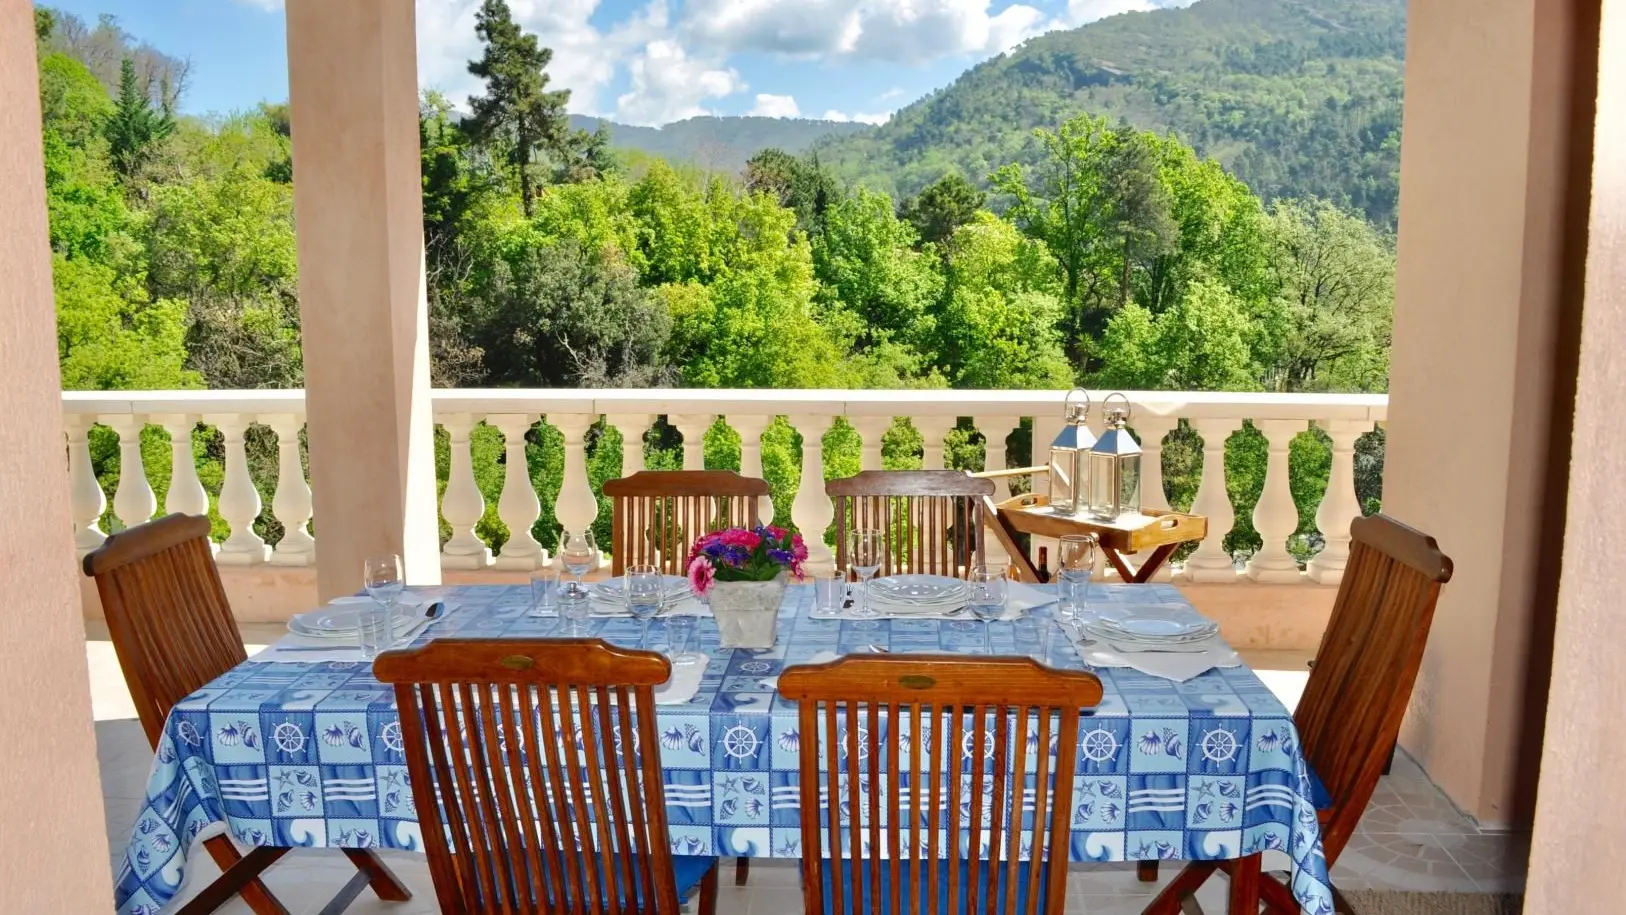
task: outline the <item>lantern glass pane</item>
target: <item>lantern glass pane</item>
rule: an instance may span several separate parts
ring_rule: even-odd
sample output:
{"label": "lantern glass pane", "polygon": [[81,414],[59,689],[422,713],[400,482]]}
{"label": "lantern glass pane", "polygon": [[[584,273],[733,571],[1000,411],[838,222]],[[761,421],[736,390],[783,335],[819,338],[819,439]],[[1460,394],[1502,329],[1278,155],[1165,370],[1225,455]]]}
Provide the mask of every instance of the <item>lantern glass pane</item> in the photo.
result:
{"label": "lantern glass pane", "polygon": [[1117,459],[1114,455],[1091,452],[1090,457],[1090,494],[1088,499],[1090,511],[1097,516],[1109,519],[1114,518],[1118,515],[1117,491]]}
{"label": "lantern glass pane", "polygon": [[1050,503],[1054,510],[1068,512],[1073,511],[1075,507],[1075,490],[1071,481],[1075,480],[1073,463],[1077,453],[1075,449],[1070,449],[1053,447],[1051,453],[1051,465],[1057,472],[1050,473]]}
{"label": "lantern glass pane", "polygon": [[1121,512],[1139,514],[1141,506],[1140,453],[1120,457],[1119,506]]}

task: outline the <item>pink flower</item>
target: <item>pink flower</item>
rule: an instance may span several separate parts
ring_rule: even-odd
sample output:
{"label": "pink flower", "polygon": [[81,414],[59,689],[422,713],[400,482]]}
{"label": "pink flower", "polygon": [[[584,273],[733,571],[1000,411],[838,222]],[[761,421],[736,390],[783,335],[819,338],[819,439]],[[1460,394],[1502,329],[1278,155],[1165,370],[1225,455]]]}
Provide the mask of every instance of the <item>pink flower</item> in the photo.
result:
{"label": "pink flower", "polygon": [[797,534],[792,536],[791,545],[791,550],[799,566],[801,562],[806,560],[809,555],[809,551],[801,535]]}
{"label": "pink flower", "polygon": [[721,532],[718,536],[725,546],[740,547],[753,552],[762,543],[762,538],[753,532],[739,528],[731,528]]}
{"label": "pink flower", "polygon": [[712,564],[704,557],[697,557],[689,565],[687,571],[688,580],[694,593],[703,596],[709,591],[714,579],[714,570]]}

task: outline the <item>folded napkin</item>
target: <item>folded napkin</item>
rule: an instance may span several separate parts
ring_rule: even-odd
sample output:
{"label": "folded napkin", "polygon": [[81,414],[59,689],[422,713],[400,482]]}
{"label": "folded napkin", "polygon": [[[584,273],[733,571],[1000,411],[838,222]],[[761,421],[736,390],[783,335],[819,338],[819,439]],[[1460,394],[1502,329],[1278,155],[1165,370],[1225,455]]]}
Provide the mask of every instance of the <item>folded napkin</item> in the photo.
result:
{"label": "folded napkin", "polygon": [[[325,638],[306,636],[291,631],[248,659],[256,663],[297,662],[311,663],[333,661],[359,661],[366,660],[358,643],[344,638]],[[404,646],[420,635],[433,621],[424,616],[429,605],[435,602],[435,598],[423,597],[400,601],[395,608],[396,616],[412,619],[410,627],[398,623],[396,630],[396,647]],[[443,620],[452,608],[450,604],[438,619]]]}
{"label": "folded napkin", "polygon": [[685,704],[691,701],[699,691],[703,675],[707,665],[703,663],[691,663],[682,665],[674,665],[672,677],[655,691],[655,701],[657,705],[674,705]]}
{"label": "folded napkin", "polygon": [[1008,607],[1015,610],[1025,611],[1057,602],[1058,596],[1054,588],[1040,588],[1025,583],[1012,581],[1008,586]]}
{"label": "folded napkin", "polygon": [[1094,667],[1128,667],[1149,675],[1177,682],[1184,682],[1217,667],[1239,667],[1242,662],[1237,653],[1222,641],[1216,638],[1214,648],[1201,652],[1131,652],[1115,650],[1099,642],[1092,645],[1079,647],[1080,654],[1085,664]]}

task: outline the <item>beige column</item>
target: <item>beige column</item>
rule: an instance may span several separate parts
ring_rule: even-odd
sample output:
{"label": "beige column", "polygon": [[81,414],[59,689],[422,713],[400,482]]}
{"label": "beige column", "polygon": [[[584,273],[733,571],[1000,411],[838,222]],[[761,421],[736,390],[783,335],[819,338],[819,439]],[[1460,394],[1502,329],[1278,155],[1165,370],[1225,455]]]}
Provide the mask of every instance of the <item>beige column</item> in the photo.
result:
{"label": "beige column", "polygon": [[0,732],[7,736],[0,758],[0,876],[4,911],[62,915],[111,911],[112,896],[72,532],[66,455],[61,436],[62,412],[43,177],[44,173],[32,4],[0,2],[0,279],[0,385],[9,414],[0,431],[0,513],[11,521],[0,526],[0,593],[6,594],[7,631],[0,641]]}
{"label": "beige column", "polygon": [[1563,498],[1575,352],[1574,219],[1584,213],[1587,141],[1571,109],[1589,113],[1590,87],[1573,79],[1597,53],[1576,40],[1575,4],[1537,0],[1431,0],[1409,6],[1397,289],[1383,510],[1434,535],[1455,562],[1456,574],[1441,599],[1401,740],[1457,804],[1486,825],[1528,824],[1542,723],[1557,572],[1555,551],[1563,532]]}
{"label": "beige column", "polygon": [[394,0],[288,0],[287,23],[300,298],[319,593],[323,599],[358,589],[365,556],[393,552],[402,554],[411,584],[438,583],[440,575],[429,386],[413,4]]}
{"label": "beige column", "polygon": [[1525,912],[1614,913],[1626,898],[1626,868],[1582,865],[1599,849],[1618,849],[1626,810],[1626,786],[1616,775],[1626,754],[1626,734],[1618,720],[1621,697],[1626,696],[1626,666],[1620,662],[1620,647],[1626,644],[1626,615],[1621,612],[1618,568],[1626,545],[1626,479],[1621,455],[1626,454],[1626,427],[1620,422],[1626,383],[1618,350],[1626,335],[1626,7],[1617,1],[1604,6],[1601,42],[1595,57],[1580,55],[1583,63],[1599,64],[1588,242],[1573,442],[1568,481],[1568,533],[1565,538],[1544,743]]}

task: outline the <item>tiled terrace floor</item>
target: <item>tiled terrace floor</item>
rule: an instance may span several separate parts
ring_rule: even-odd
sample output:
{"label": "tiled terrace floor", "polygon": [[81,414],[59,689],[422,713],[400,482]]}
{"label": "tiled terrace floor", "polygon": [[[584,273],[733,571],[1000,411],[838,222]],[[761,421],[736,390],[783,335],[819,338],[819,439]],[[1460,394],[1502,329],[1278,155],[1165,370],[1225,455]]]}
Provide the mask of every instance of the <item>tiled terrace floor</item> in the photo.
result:
{"label": "tiled terrace floor", "polygon": [[[1332,872],[1340,888],[1475,892],[1522,890],[1527,852],[1526,837],[1483,831],[1459,813],[1411,760],[1402,755],[1380,786],[1358,832]],[[104,632],[92,627],[88,643],[108,838],[114,868],[118,866],[142,797],[151,757]],[[296,915],[317,912],[354,872],[343,858],[332,851],[297,851],[269,870],[266,882]],[[1068,915],[1128,915],[1142,911],[1160,884],[1137,883],[1132,864],[1078,866],[1070,877]],[[732,862],[725,861],[720,915],[786,915],[800,911],[801,899],[796,861],[754,861],[748,887],[732,887]],[[404,905],[381,903],[366,893],[349,911],[358,915],[426,915],[437,911],[424,857],[418,855],[386,852],[389,865],[413,890],[417,899]],[[1295,702],[1303,685],[1304,658],[1292,652],[1243,652],[1249,662],[1289,705]],[[201,850],[189,859],[187,893],[208,884],[219,872]],[[1198,896],[1207,912],[1224,912],[1224,879],[1216,876]],[[279,627],[248,626],[244,637],[261,644],[275,638]],[[1174,861],[1162,868],[1161,881],[1169,880],[1179,867]],[[247,907],[235,901],[219,911],[248,914]]]}

